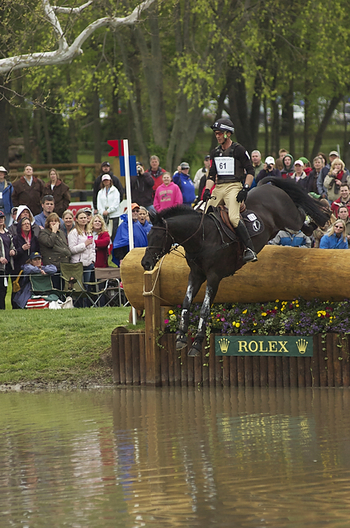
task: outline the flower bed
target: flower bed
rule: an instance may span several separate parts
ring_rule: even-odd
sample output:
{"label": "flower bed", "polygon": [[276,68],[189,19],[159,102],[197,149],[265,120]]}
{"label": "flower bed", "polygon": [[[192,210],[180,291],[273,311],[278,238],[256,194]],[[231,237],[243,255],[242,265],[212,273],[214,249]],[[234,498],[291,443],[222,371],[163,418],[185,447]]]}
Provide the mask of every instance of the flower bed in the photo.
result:
{"label": "flower bed", "polygon": [[[302,299],[296,299],[292,301],[277,301],[262,303],[256,303],[216,304],[212,305],[207,331],[230,335],[236,334],[241,335],[255,334],[262,335],[282,335],[286,334],[303,335],[312,335],[332,332],[346,334],[350,333],[350,304],[348,300],[340,302],[321,301],[316,299],[311,301],[306,301]],[[180,318],[181,306],[179,305],[169,310],[164,322],[165,332],[173,332],[177,330]],[[201,303],[193,304],[190,314],[189,331],[194,334],[198,325]]]}

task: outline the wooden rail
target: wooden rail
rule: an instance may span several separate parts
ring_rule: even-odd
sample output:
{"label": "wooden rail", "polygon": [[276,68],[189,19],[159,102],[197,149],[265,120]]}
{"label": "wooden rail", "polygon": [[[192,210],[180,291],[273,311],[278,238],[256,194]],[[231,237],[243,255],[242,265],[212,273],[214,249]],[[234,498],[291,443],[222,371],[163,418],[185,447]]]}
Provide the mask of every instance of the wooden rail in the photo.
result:
{"label": "wooden rail", "polygon": [[314,336],[314,346],[313,357],[257,357],[215,356],[214,335],[211,335],[209,348],[203,348],[201,356],[197,358],[187,358],[188,346],[179,353],[175,347],[175,334],[164,334],[159,340],[158,352],[155,360],[146,355],[146,333],[129,333],[125,327],[118,327],[113,332],[111,338],[114,383],[122,385],[182,386],[194,386],[271,387],[350,387],[349,338],[335,334],[328,334],[325,338],[320,335]]}
{"label": "wooden rail", "polygon": [[[33,167],[34,175],[46,182],[48,181],[48,172],[51,168],[55,168],[59,173],[61,179],[72,189],[84,189],[91,188],[94,181],[100,171],[101,164],[89,163],[63,163],[59,164],[29,164]],[[9,177],[12,182],[16,180],[22,176],[25,164],[21,163],[9,163]]]}

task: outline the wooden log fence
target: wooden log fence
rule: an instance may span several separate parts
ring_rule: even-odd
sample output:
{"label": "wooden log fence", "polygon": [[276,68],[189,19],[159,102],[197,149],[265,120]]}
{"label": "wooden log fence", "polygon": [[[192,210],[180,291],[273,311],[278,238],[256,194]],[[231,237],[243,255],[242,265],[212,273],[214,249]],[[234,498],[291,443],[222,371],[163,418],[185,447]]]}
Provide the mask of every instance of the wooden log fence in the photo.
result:
{"label": "wooden log fence", "polygon": [[123,327],[118,327],[113,332],[111,338],[114,382],[119,385],[177,386],[181,387],[196,386],[269,387],[350,387],[350,344],[347,336],[332,334],[314,336],[314,344],[313,357],[303,357],[243,356],[215,356],[214,335],[211,333],[209,347],[203,349],[200,357],[194,358],[187,357],[188,347],[179,352],[175,346],[175,334],[163,334],[158,340],[156,361],[149,364],[150,358],[146,356],[146,334],[129,332]]}

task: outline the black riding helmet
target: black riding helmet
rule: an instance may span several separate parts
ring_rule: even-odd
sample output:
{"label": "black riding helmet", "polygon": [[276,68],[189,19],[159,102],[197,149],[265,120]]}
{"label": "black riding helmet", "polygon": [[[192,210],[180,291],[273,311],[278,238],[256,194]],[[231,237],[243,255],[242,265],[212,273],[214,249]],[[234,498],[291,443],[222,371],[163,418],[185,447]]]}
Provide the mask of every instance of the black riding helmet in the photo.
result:
{"label": "black riding helmet", "polygon": [[228,132],[228,131],[232,133],[234,132],[234,128],[233,124],[231,120],[227,118],[221,118],[216,121],[211,127],[213,131]]}

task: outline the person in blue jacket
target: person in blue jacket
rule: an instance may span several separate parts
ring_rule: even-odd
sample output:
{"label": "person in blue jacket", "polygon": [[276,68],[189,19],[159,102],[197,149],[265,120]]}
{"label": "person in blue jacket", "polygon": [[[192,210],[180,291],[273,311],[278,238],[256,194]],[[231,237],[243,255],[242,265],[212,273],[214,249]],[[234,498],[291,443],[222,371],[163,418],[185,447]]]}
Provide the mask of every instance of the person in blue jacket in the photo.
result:
{"label": "person in blue jacket", "polygon": [[[119,225],[113,244],[112,257],[112,261],[118,266],[120,266],[122,260],[129,251],[128,215],[124,214],[119,217],[123,221]],[[133,231],[134,239],[134,247],[145,247],[148,245],[148,241],[146,232],[138,220],[139,211],[140,209],[138,203],[133,203],[132,206]]]}
{"label": "person in blue jacket", "polygon": [[346,229],[345,222],[338,218],[334,223],[328,232],[328,233],[324,235],[321,239],[319,248],[323,249],[348,249],[348,243],[346,235]]}
{"label": "person in blue jacket", "polygon": [[287,229],[283,230],[280,230],[275,237],[271,240],[269,242],[270,245],[275,245],[295,247],[304,247],[311,248],[311,239],[307,236],[301,231],[295,231]]}
{"label": "person in blue jacket", "polygon": [[6,227],[9,227],[11,216],[11,210],[13,206],[11,196],[13,191],[13,187],[11,183],[5,179],[8,173],[8,172],[4,166],[0,166],[0,208],[5,214]]}
{"label": "person in blue jacket", "polygon": [[179,167],[180,170],[173,175],[173,182],[178,185],[181,191],[183,198],[183,204],[189,206],[194,202],[196,198],[195,193],[195,187],[193,182],[189,174],[190,165],[186,162],[182,162]]}

